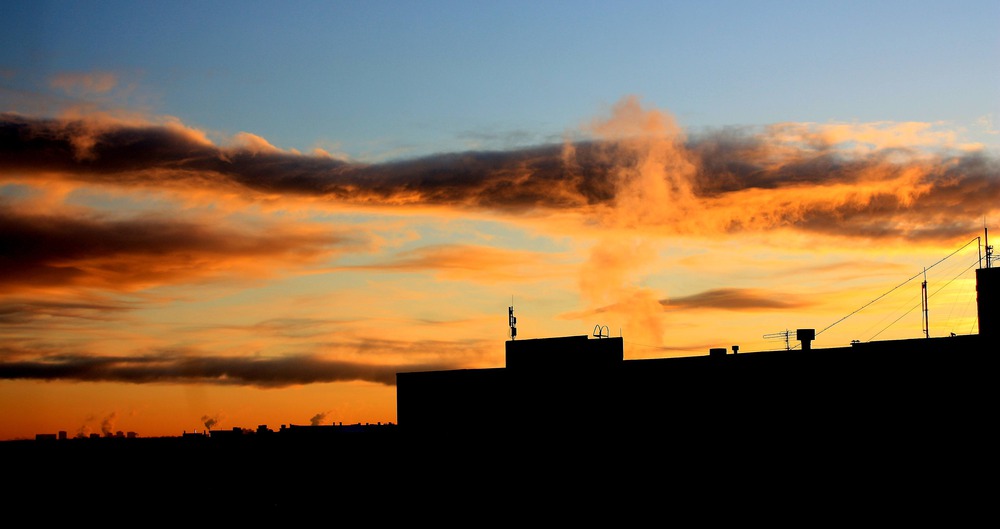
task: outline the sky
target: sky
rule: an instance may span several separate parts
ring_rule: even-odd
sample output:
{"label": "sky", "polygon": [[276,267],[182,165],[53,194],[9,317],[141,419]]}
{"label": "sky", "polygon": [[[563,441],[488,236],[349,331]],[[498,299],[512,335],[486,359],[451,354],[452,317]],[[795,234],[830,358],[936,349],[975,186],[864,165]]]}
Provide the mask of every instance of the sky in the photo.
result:
{"label": "sky", "polygon": [[741,352],[795,347],[794,329],[816,328],[815,349],[864,341],[977,333],[975,277],[1000,208],[1000,3],[990,1],[777,2],[773,1],[469,2],[426,1],[152,2],[15,0],[4,4],[0,40],[0,441],[63,431],[72,436],[126,432],[149,438],[215,429],[396,422],[396,372],[502,367],[512,306],[519,339],[604,333],[623,337],[625,359],[704,355],[712,348],[739,345]]}

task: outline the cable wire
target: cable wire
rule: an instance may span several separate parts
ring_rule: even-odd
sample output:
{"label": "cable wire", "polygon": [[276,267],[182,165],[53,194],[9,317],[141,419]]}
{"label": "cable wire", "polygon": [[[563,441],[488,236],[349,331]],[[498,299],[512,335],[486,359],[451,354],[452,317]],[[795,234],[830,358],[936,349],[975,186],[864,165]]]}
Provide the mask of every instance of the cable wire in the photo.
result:
{"label": "cable wire", "polygon": [[879,300],[923,274],[930,269],[956,254],[974,241],[978,241],[980,237],[975,237],[950,254],[946,256],[900,284],[855,310],[816,333],[817,336],[834,326],[842,322],[848,318]]}

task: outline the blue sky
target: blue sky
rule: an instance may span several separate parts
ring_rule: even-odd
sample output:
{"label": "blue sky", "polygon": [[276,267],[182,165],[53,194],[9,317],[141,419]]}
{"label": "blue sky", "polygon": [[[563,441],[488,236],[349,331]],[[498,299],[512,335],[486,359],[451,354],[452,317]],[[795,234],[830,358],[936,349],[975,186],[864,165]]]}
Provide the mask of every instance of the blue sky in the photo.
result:
{"label": "blue sky", "polygon": [[637,2],[441,2],[55,2],[8,2],[0,62],[6,73],[5,90],[38,91],[55,72],[113,72],[119,83],[110,93],[78,95],[99,104],[131,106],[179,118],[186,123],[223,136],[245,131],[264,137],[275,146],[308,151],[317,146],[361,161],[472,149],[498,149],[560,141],[625,95],[637,95],[648,105],[670,112],[684,128],[754,126],[783,122],[941,121],[966,128],[971,140],[997,143],[988,122],[1000,114],[1000,5],[993,1],[772,2]]}

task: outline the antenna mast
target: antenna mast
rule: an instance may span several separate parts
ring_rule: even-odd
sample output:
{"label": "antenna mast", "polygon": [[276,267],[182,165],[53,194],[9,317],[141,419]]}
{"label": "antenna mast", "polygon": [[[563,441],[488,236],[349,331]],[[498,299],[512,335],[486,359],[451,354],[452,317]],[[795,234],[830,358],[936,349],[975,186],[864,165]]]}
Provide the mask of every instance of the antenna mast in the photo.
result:
{"label": "antenna mast", "polygon": [[986,268],[991,268],[991,264],[992,254],[993,247],[988,244],[988,228],[984,227],[985,242],[986,254]]}
{"label": "antenna mast", "polygon": [[509,335],[511,340],[515,340],[517,332],[516,327],[516,318],[513,314],[513,296],[511,304],[512,303],[509,307]]}

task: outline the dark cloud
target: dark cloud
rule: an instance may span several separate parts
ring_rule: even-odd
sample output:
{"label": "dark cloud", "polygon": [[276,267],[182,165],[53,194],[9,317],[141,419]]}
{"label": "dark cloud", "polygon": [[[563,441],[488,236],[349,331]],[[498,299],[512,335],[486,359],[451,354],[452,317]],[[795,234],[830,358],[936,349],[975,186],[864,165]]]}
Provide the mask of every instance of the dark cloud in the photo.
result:
{"label": "dark cloud", "polygon": [[[928,157],[901,148],[884,149],[865,154],[848,155],[822,143],[789,151],[785,145],[781,150],[767,136],[750,134],[747,130],[725,129],[692,140],[688,145],[699,161],[696,188],[701,196],[718,197],[749,189],[771,190],[801,188],[801,202],[812,201],[812,207],[803,208],[797,203],[787,203],[786,213],[775,211],[775,224],[793,226],[806,231],[833,235],[875,239],[900,237],[909,239],[946,240],[963,237],[974,231],[984,215],[996,210],[1000,196],[1000,161],[981,151]],[[899,182],[898,188],[888,185],[882,190],[860,200],[836,200],[835,185],[871,186],[880,182],[887,183]],[[920,174],[916,181],[908,182],[908,174]]]}
{"label": "dark cloud", "polygon": [[[663,146],[654,142],[639,148],[625,141],[581,142],[570,145],[549,145],[506,151],[453,153],[374,164],[353,163],[322,156],[305,155],[257,146],[220,147],[179,126],[134,125],[31,118],[5,113],[0,120],[0,172],[8,174],[60,175],[68,179],[128,186],[147,186],[242,189],[244,193],[312,197],[334,202],[380,205],[428,205],[508,211],[576,209],[602,205],[632,207],[622,194],[636,192],[636,186],[627,184]],[[687,138],[679,152],[694,169],[691,174],[662,176],[676,186],[676,178],[686,179],[694,204],[686,204],[685,214],[652,222],[679,222],[693,214],[733,216],[723,226],[728,231],[787,227],[842,236],[947,238],[975,230],[981,217],[995,210],[1000,196],[1000,163],[985,153],[937,154],[929,158],[901,148],[845,152],[819,141],[788,142],[773,132],[732,128],[706,132]],[[785,190],[780,203],[746,203],[747,212],[736,213],[747,190]],[[871,188],[862,196],[838,197],[831,187],[838,185]],[[73,270],[42,269],[39,273],[73,275]],[[681,205],[673,202],[654,205],[666,211]]]}
{"label": "dark cloud", "polygon": [[120,319],[122,314],[135,308],[132,304],[112,301],[97,301],[93,302],[81,301],[60,302],[54,301],[26,299],[10,299],[0,302],[0,325],[9,325],[16,324],[22,329],[33,322],[44,321],[50,325],[53,318],[73,320],[102,321],[112,321]]}
{"label": "dark cloud", "polygon": [[[201,186],[234,183],[254,191],[326,197],[356,203],[393,203],[414,199],[423,204],[461,204],[478,207],[517,208],[530,206],[565,207],[607,200],[612,194],[600,182],[606,180],[607,165],[592,164],[586,173],[578,174],[564,166],[560,158],[561,146],[548,146],[509,152],[472,152],[442,155],[375,165],[350,163],[323,156],[309,156],[275,150],[215,147],[175,127],[112,125],[97,127],[86,122],[26,118],[4,113],[0,122],[0,171],[58,172],[83,181],[108,182],[123,185]],[[566,193],[554,197],[551,186],[569,189]],[[587,158],[585,148],[579,157]]]}
{"label": "dark cloud", "polygon": [[[191,349],[168,349],[117,356],[72,352],[67,353],[64,346],[33,341],[20,344],[15,340],[0,344],[0,379],[9,379],[119,382],[140,384],[149,383],[199,383],[276,388],[302,384],[354,381],[364,381],[395,386],[395,373],[466,368],[482,361],[486,351],[494,345],[485,341],[467,340],[450,341],[430,340],[405,341],[389,339],[364,338],[310,345],[317,349],[332,350],[367,358],[366,362],[327,359],[311,354],[276,356],[218,356]],[[415,362],[393,362],[390,358],[422,358]]]}
{"label": "dark cloud", "polygon": [[298,233],[280,229],[251,233],[238,230],[212,227],[195,222],[170,219],[138,218],[122,220],[52,214],[26,214],[0,206],[0,290],[26,286],[51,286],[99,283],[110,288],[127,287],[133,283],[198,276],[204,273],[205,261],[222,265],[226,260],[250,257],[303,260],[327,253],[335,246],[345,242],[345,238],[329,233],[302,232]]}
{"label": "dark cloud", "polygon": [[747,310],[751,311],[796,309],[807,307],[810,303],[796,298],[787,294],[753,289],[729,288],[721,288],[669,299],[660,300],[660,304],[669,309],[675,308],[684,309],[719,309],[740,311]]}
{"label": "dark cloud", "polygon": [[39,360],[11,361],[0,362],[0,379],[56,380],[98,382],[153,383],[200,383],[278,388],[292,385],[349,381],[365,381],[394,386],[396,372],[453,369],[455,364],[426,364],[382,365],[320,359],[312,356],[293,356],[270,358],[240,358],[213,356],[168,355],[146,356],[116,356],[52,355]]}
{"label": "dark cloud", "polygon": [[[679,297],[658,300],[658,304],[665,310],[681,309],[685,310],[702,309],[716,309],[738,311],[752,311],[798,309],[811,306],[812,303],[789,294],[758,289],[730,288],[719,288]],[[566,313],[561,317],[573,319],[608,312],[621,311],[629,305],[625,303],[615,303],[580,312]]]}

